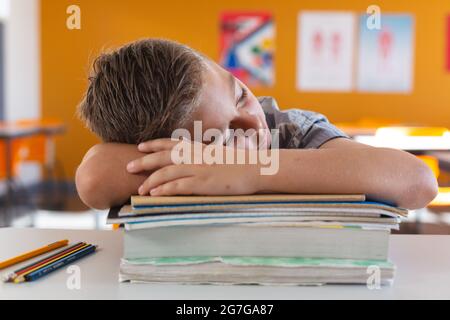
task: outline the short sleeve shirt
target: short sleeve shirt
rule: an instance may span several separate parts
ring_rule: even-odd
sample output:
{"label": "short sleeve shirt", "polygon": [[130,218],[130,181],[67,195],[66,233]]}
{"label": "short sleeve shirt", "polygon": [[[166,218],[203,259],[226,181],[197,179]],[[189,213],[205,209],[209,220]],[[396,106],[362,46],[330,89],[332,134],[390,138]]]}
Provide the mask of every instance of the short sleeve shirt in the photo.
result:
{"label": "short sleeve shirt", "polygon": [[270,97],[257,97],[264,111],[269,129],[279,129],[279,149],[299,149],[318,148],[323,144],[328,141],[335,138],[349,138],[346,134],[331,124],[325,116],[316,112],[298,109],[280,110],[274,98]]}

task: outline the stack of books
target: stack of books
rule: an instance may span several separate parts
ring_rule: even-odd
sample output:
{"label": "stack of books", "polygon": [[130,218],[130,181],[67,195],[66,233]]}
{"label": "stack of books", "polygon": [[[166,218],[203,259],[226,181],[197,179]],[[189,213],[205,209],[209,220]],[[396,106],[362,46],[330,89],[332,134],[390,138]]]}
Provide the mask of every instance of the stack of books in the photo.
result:
{"label": "stack of books", "polygon": [[124,225],[124,254],[120,267],[120,281],[149,282],[244,284],[283,284],[302,285],[334,283],[366,283],[369,276],[368,270],[377,270],[381,284],[391,282],[394,276],[395,267],[388,259],[389,236],[391,229],[398,229],[401,218],[407,216],[407,210],[376,202],[365,201],[364,195],[283,195],[220,196],[132,197],[130,205],[110,210],[107,222]]}

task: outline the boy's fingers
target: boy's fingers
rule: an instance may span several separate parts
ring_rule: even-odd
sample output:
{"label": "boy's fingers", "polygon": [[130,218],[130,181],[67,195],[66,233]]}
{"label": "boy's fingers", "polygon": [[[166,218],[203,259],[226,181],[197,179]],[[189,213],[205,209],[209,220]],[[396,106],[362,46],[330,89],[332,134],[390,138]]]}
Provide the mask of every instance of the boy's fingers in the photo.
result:
{"label": "boy's fingers", "polygon": [[180,140],[173,140],[169,138],[161,138],[163,139],[158,139],[152,140],[145,142],[140,143],[138,146],[138,150],[142,152],[155,152],[172,149],[174,146],[180,142]]}
{"label": "boy's fingers", "polygon": [[192,171],[191,166],[187,165],[169,165],[171,166],[166,166],[158,170],[151,174],[149,178],[148,177],[140,187],[138,191],[140,195],[145,195],[149,194],[151,190],[161,185],[166,183],[177,179],[184,178],[192,176]]}
{"label": "boy's fingers", "polygon": [[191,195],[195,193],[195,187],[196,185],[194,177],[187,177],[185,178],[177,179],[161,185],[151,190],[150,194],[153,196],[160,196],[181,195]]}
{"label": "boy's fingers", "polygon": [[132,161],[128,163],[127,168],[128,172],[132,173],[136,173],[144,171],[153,171],[160,168],[173,164],[171,157],[171,151],[162,151],[160,152],[152,153],[144,156],[138,159]]}

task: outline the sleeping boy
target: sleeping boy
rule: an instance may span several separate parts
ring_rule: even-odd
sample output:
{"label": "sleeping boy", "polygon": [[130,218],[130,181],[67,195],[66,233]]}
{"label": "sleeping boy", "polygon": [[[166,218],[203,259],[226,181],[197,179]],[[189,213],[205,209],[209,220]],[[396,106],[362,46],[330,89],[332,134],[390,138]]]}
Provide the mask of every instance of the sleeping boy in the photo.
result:
{"label": "sleeping boy", "polygon": [[[410,209],[423,208],[437,195],[437,183],[430,169],[420,160],[407,152],[386,148],[377,148],[355,142],[329,122],[325,116],[315,112],[297,109],[280,110],[275,99],[271,97],[255,97],[247,86],[207,57],[189,47],[172,41],[160,39],[144,39],[124,46],[112,52],[101,54],[94,63],[86,94],[78,109],[78,113],[88,128],[103,141],[92,147],[86,154],[76,173],[76,185],[81,199],[92,208],[103,209],[122,204],[134,194],[158,196],[181,195],[227,195],[264,193],[365,194],[367,198]],[[194,134],[195,123],[200,123],[202,131],[214,130],[226,134],[229,130],[263,132],[277,130],[276,144],[271,134],[260,134],[257,139],[245,139],[242,147],[215,144],[216,148],[277,152],[277,171],[272,174],[260,174],[263,164],[259,161],[239,163],[179,162],[173,160],[174,149],[184,140],[171,139],[174,132],[181,129]],[[194,141],[192,145],[200,145],[201,150],[208,147],[211,141]]]}

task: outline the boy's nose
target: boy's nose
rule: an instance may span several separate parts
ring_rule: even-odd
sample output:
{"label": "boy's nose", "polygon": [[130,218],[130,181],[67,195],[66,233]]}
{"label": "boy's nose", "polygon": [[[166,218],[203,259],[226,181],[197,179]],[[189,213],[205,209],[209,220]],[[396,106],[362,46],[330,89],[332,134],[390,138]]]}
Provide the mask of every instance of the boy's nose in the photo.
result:
{"label": "boy's nose", "polygon": [[243,110],[244,111],[240,111],[239,115],[231,122],[231,129],[241,129],[245,130],[252,129],[258,130],[258,129],[262,128],[262,126],[261,122],[258,118],[258,117],[248,112]]}

